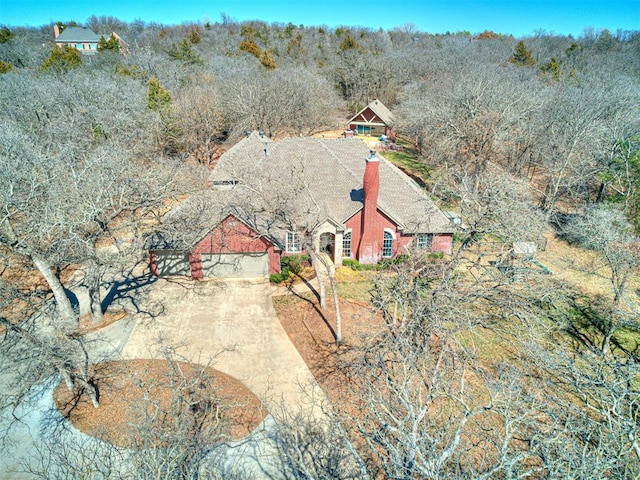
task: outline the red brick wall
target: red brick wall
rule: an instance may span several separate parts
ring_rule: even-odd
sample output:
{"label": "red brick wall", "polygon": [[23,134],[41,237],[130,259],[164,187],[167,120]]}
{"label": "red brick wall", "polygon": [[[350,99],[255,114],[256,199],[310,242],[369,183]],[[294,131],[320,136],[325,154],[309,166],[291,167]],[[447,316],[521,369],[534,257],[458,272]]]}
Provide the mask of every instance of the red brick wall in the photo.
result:
{"label": "red brick wall", "polygon": [[275,250],[274,246],[267,240],[259,235],[244,223],[229,215],[215,228],[201,240],[198,243],[192,251],[192,255],[204,253],[246,253],[267,252],[269,255],[270,264],[269,273],[280,273],[280,252]]}
{"label": "red brick wall", "polygon": [[[378,252],[379,260],[381,259],[382,249],[383,233],[385,228],[389,229],[395,234],[395,238],[393,252],[394,256],[401,251],[404,246],[409,243],[412,237],[401,237],[397,230],[396,224],[379,210],[376,209],[375,215],[369,225],[371,227],[372,235],[379,239],[379,245],[380,251]],[[360,261],[362,261],[358,256],[359,248],[362,237],[361,227],[363,210],[360,210],[344,224],[352,231],[352,255]]]}
{"label": "red brick wall", "polygon": [[[391,219],[377,209],[374,225],[375,233],[380,239],[380,257],[381,255],[383,233],[385,228],[394,232],[395,238],[393,252],[393,256],[403,253],[406,247],[408,247],[414,239],[414,235],[402,235],[398,232],[397,227]],[[361,233],[362,209],[352,217],[345,223],[346,227],[352,231],[352,258],[358,259],[358,246],[361,240]],[[442,252],[447,254],[451,254],[452,248],[452,234],[434,234],[432,242],[432,252]]]}
{"label": "red brick wall", "polygon": [[432,241],[432,252],[443,252],[450,255],[452,251],[452,234],[434,234]]}

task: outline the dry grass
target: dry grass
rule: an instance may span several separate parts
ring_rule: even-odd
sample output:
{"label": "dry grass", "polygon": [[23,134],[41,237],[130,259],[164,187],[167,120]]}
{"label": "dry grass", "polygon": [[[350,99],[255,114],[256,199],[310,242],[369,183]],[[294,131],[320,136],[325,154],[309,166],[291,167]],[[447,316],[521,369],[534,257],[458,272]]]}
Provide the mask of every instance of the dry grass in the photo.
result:
{"label": "dry grass", "polygon": [[[566,241],[559,239],[555,234],[548,234],[546,251],[538,253],[537,259],[551,270],[555,278],[569,285],[578,292],[592,298],[599,296],[607,298],[612,298],[612,288],[608,270],[601,258],[596,252],[568,244]],[[624,301],[634,308],[640,311],[640,272],[629,281]]]}

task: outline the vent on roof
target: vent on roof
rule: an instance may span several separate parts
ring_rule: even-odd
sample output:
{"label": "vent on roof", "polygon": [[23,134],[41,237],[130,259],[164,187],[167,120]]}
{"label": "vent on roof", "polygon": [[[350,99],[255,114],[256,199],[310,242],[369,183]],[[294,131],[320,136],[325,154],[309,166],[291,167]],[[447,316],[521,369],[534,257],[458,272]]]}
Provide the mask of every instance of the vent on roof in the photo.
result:
{"label": "vent on roof", "polygon": [[216,189],[223,189],[232,188],[239,183],[238,180],[232,179],[234,180],[215,180],[213,183],[213,188]]}

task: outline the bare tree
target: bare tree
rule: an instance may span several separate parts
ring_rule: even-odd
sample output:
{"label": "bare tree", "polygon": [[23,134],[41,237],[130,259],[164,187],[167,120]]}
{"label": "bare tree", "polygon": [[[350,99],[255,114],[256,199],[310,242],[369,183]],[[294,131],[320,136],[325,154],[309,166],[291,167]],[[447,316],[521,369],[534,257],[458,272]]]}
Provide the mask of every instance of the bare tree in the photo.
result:
{"label": "bare tree", "polygon": [[182,147],[187,154],[193,156],[202,164],[209,166],[215,161],[223,143],[226,138],[225,132],[230,127],[225,123],[217,86],[212,76],[202,75],[191,79],[189,84],[176,92],[173,105],[173,112],[181,133]]}
{"label": "bare tree", "polygon": [[[111,244],[116,254],[131,254],[123,246],[138,235],[136,225],[176,189],[175,177],[179,163],[175,159],[157,158],[152,164],[148,157],[154,152],[147,133],[153,122],[145,107],[141,89],[123,104],[117,102],[119,87],[117,83],[94,84],[92,79],[81,74],[72,83],[68,78],[58,86],[34,83],[34,79],[26,77],[22,80],[34,86],[29,103],[22,98],[23,84],[7,82],[2,95],[15,106],[4,113],[2,138],[2,156],[5,167],[0,178],[2,185],[2,241],[15,252],[29,257],[48,281],[56,299],[61,319],[73,323],[77,318],[54,271],[58,267],[86,262],[92,299],[91,308],[96,320],[100,321],[100,272],[108,258],[104,246]],[[55,110],[48,104],[49,96],[55,96]]]}
{"label": "bare tree", "polygon": [[[41,437],[36,441],[34,454],[25,464],[24,469],[38,478],[74,479],[102,477],[117,479],[193,479],[252,478],[240,462],[230,462],[225,453],[230,439],[228,411],[231,406],[224,403],[216,395],[216,384],[207,372],[212,362],[197,365],[181,361],[172,347],[164,346],[162,360],[167,368],[166,377],[156,377],[155,381],[145,381],[143,375],[134,383],[131,409],[137,413],[131,420],[130,436],[114,431],[118,438],[112,437],[108,430],[91,437],[78,433],[56,410],[45,419]],[[128,370],[124,361],[123,370],[117,374],[131,376],[135,373]],[[123,436],[127,443],[126,447],[120,443]]]}
{"label": "bare tree", "polygon": [[310,70],[283,70],[279,69],[273,72],[252,72],[248,75],[228,80],[221,86],[224,113],[237,135],[252,130],[264,131],[269,137],[286,132],[292,132],[298,134],[310,134],[322,127],[333,124],[335,96],[327,82]]}

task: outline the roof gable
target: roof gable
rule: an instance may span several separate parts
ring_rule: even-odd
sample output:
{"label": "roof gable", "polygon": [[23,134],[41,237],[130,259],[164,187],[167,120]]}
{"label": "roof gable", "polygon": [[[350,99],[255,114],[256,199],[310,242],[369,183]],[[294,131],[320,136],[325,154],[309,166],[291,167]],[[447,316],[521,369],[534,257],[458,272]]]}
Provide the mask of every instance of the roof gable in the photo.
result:
{"label": "roof gable", "polygon": [[350,119],[349,122],[357,121],[360,116],[367,110],[370,109],[383,123],[389,127],[392,127],[395,122],[395,118],[388,108],[377,99],[371,102]]}

